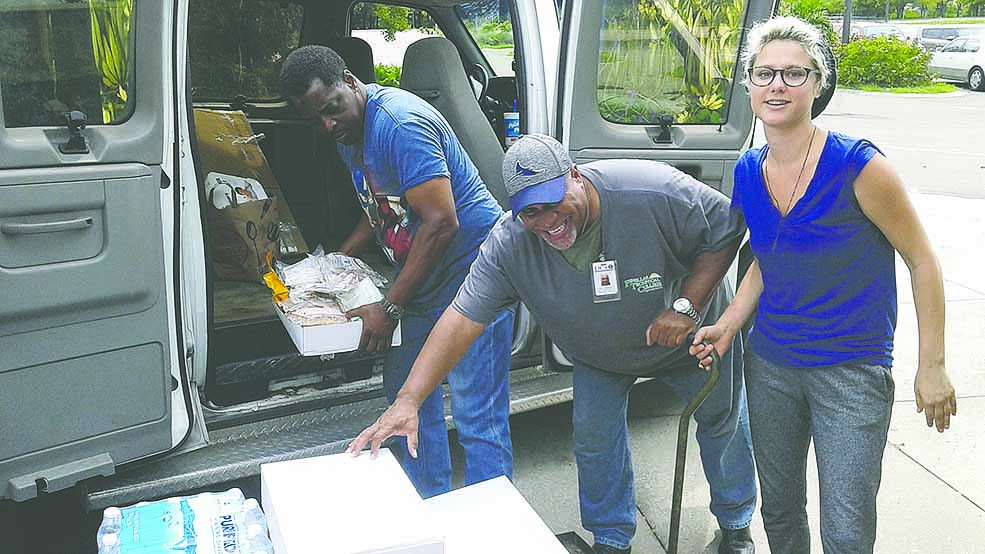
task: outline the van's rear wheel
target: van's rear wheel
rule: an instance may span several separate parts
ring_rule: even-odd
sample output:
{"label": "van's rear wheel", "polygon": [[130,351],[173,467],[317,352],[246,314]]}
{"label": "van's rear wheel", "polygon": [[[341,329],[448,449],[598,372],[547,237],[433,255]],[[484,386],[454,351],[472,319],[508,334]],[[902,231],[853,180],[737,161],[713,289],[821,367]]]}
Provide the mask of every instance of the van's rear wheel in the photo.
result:
{"label": "van's rear wheel", "polygon": [[985,91],[985,73],[981,67],[973,67],[969,74],[969,85],[973,90],[980,91]]}

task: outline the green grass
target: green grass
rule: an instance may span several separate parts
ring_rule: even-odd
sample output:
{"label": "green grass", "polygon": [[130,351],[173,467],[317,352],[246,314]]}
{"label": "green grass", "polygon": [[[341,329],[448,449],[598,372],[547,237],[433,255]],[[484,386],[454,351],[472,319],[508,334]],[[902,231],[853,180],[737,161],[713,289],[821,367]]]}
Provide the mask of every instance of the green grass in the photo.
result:
{"label": "green grass", "polygon": [[890,21],[889,23],[905,25],[922,25],[955,24],[985,24],[985,19],[981,18],[942,18],[938,19],[911,19],[905,20],[901,19],[897,20],[895,19]]}
{"label": "green grass", "polygon": [[838,87],[841,88],[850,88],[870,92],[878,92],[906,94],[939,94],[952,92],[959,89],[952,84],[940,82],[925,86],[912,87],[884,88],[868,85],[862,85],[858,87]]}

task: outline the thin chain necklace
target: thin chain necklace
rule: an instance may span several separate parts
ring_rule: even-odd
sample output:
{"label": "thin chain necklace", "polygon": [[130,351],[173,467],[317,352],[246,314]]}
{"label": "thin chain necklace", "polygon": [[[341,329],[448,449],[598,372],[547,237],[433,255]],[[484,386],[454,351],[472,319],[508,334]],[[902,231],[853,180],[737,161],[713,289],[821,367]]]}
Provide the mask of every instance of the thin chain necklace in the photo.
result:
{"label": "thin chain necklace", "polygon": [[[788,215],[795,197],[799,188],[799,184],[803,175],[812,147],[817,130],[817,126],[812,126],[813,128],[807,151],[806,151],[804,159],[793,190],[788,201],[786,208],[781,214],[782,218]],[[764,160],[763,166],[764,178],[771,199],[776,208],[780,209],[779,202],[776,197],[771,186],[768,174],[768,163]]]}

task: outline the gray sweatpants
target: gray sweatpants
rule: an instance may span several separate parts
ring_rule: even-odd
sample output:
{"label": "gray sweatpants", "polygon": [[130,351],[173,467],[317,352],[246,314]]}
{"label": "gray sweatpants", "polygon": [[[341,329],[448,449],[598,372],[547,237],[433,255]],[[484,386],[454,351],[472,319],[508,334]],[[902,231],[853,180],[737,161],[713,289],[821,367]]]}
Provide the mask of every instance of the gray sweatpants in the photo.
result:
{"label": "gray sweatpants", "polygon": [[832,367],[802,368],[781,367],[764,360],[750,350],[746,363],[746,382],[752,440],[761,490],[763,520],[772,554],[806,554],[810,552],[810,536],[806,511],[806,468],[808,448],[813,438],[819,479],[821,536],[824,554],[869,554],[873,552],[876,527],[876,498],[881,478],[882,461],[892,410],[894,383],[890,368],[881,365],[853,364]]}

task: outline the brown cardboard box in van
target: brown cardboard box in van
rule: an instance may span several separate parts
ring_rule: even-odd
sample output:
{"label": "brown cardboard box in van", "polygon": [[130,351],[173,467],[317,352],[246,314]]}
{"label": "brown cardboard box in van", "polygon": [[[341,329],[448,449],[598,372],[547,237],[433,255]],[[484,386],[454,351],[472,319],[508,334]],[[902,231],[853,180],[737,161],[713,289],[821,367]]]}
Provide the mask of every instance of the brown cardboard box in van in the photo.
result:
{"label": "brown cardboard box in van", "polygon": [[[270,168],[258,143],[263,138],[255,134],[245,114],[240,111],[194,110],[197,140],[203,178],[212,172],[258,180],[267,197],[275,199],[277,217],[279,221],[297,227],[293,214],[283,197],[280,185]],[[253,261],[265,257],[255,251],[252,256],[242,256],[245,243],[248,251],[252,241],[236,240],[231,239],[244,234],[238,229],[211,229],[223,221],[239,221],[228,213],[225,217],[210,217],[210,237],[212,237],[213,259],[217,261],[216,270],[218,279],[241,280],[261,283],[262,279],[256,268],[263,265]],[[296,252],[303,253],[309,251],[300,232],[294,232]],[[263,234],[270,237],[265,224]],[[215,215],[213,208],[209,207],[210,215]],[[235,263],[242,258],[242,263]]]}

